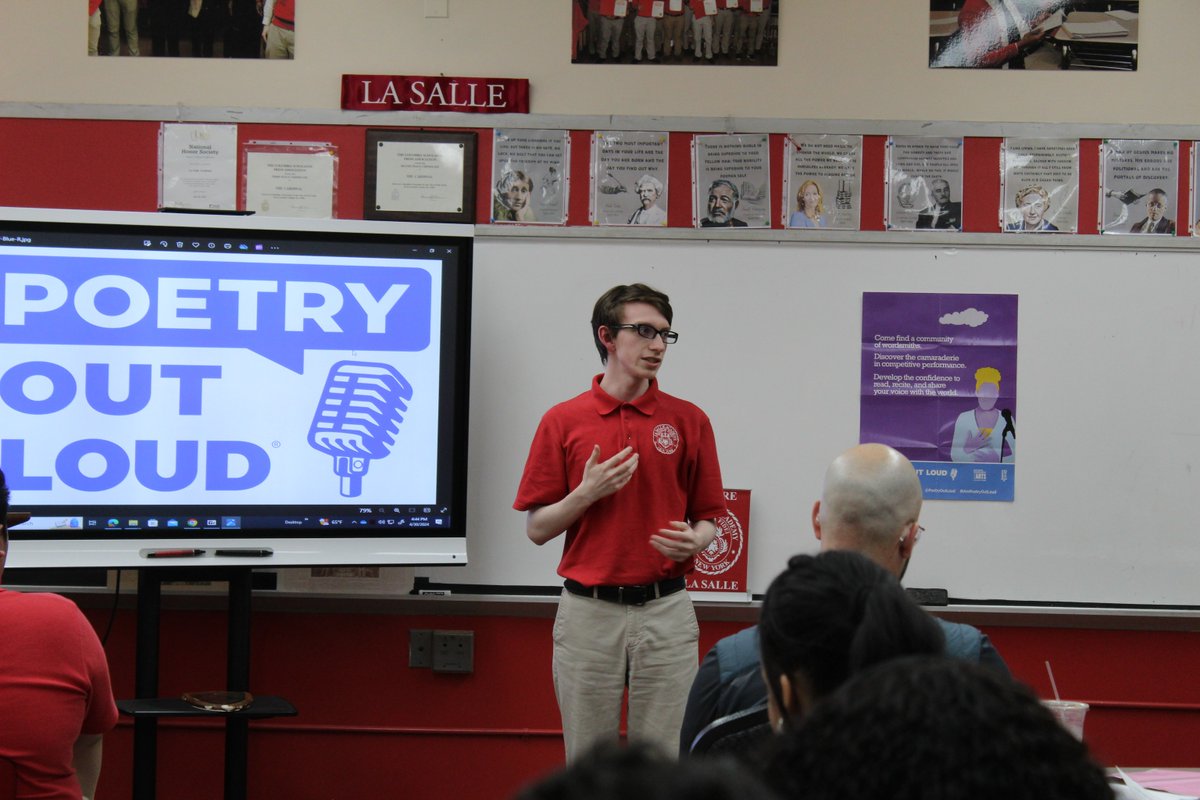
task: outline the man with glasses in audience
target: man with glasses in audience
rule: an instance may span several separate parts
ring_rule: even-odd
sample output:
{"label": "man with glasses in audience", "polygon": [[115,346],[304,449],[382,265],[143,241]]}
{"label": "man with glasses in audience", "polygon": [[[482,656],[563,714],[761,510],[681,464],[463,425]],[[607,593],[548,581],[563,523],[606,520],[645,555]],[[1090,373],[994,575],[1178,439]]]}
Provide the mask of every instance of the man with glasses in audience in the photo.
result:
{"label": "man with glasses in audience", "polygon": [[615,286],[596,301],[591,322],[594,342],[604,367],[589,390],[550,409],[540,421],[513,507],[527,513],[527,535],[538,546],[566,533],[559,573],[565,580],[554,628],[553,676],[563,724],[567,758],[573,761],[598,742],[617,742],[623,693],[628,685],[627,729],[630,741],[647,741],[669,752],[675,748],[689,688],[697,670],[698,625],[683,577],[716,534],[714,519],[727,513],[714,438],[709,418],[695,405],[660,391],[656,380],[668,347],[679,335],[670,329],[673,313],[667,295],[642,284]]}
{"label": "man with glasses in audience", "polygon": [[[860,444],[835,458],[826,473],[821,497],[812,508],[812,527],[821,551],[849,550],[861,553],[902,579],[923,530],[918,521],[922,504],[922,489],[915,468],[903,454],[883,444]],[[695,738],[707,726],[721,717],[766,703],[767,694],[760,667],[757,626],[721,639],[705,656],[689,696],[679,742],[681,752],[687,752]],[[969,625],[937,619],[945,638],[946,655],[983,664],[1001,675],[1010,675],[1007,666],[986,635]]]}

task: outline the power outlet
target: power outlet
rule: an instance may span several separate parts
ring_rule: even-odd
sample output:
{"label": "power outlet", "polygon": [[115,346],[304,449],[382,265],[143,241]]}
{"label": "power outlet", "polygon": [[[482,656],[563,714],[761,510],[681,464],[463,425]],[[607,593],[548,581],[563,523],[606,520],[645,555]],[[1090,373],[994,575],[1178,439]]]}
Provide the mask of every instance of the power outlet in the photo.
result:
{"label": "power outlet", "polygon": [[409,658],[409,668],[431,668],[433,664],[433,634],[432,630],[410,629]]}
{"label": "power outlet", "polygon": [[473,631],[443,631],[433,631],[433,671],[447,673],[473,673]]}

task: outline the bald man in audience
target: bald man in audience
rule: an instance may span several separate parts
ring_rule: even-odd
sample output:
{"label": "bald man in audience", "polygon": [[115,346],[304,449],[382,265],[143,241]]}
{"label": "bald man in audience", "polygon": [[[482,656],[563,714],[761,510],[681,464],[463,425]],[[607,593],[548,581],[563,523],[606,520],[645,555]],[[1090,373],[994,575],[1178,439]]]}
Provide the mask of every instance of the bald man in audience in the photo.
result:
{"label": "bald man in audience", "polygon": [[[861,444],[840,455],[827,469],[821,497],[812,508],[812,528],[822,550],[852,550],[863,554],[902,579],[923,530],[918,522],[922,504],[922,491],[917,473],[909,460],[893,448],[879,444]],[[681,752],[689,751],[692,741],[705,727],[721,717],[765,703],[767,695],[760,668],[757,627],[751,627],[719,641],[705,656],[690,692],[681,730]],[[946,655],[983,664],[1008,677],[1008,668],[985,634],[970,626],[938,619],[946,639]]]}

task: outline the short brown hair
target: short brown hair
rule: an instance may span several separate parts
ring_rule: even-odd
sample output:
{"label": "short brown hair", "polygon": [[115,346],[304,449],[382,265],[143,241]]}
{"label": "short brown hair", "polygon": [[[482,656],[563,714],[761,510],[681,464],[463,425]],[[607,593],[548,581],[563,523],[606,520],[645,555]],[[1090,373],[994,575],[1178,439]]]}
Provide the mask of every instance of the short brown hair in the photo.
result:
{"label": "short brown hair", "polygon": [[599,335],[599,328],[604,327],[612,328],[622,323],[621,310],[625,304],[633,302],[643,302],[652,306],[671,324],[673,317],[673,312],[666,294],[641,283],[628,285],[618,285],[607,291],[596,301],[591,320],[594,342],[600,355],[603,364],[607,363],[607,350]]}

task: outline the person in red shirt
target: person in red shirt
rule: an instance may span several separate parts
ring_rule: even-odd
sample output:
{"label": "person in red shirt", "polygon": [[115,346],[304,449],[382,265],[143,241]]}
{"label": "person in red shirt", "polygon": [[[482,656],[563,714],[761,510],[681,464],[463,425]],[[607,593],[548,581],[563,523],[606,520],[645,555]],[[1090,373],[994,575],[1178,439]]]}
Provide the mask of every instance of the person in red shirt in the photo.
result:
{"label": "person in red shirt", "polygon": [[[102,736],[115,726],[118,714],[113,697],[105,653],[90,623],[71,601],[58,595],[0,590],[0,757],[15,763],[17,776],[16,798],[38,798],[42,800],[78,800],[94,796],[101,766]],[[9,490],[0,471],[0,509],[5,523],[0,525],[0,575],[9,549],[8,527],[27,520],[29,515],[8,512]]]}
{"label": "person in red shirt", "polygon": [[664,0],[636,0],[637,15],[634,21],[634,62],[641,62],[644,48],[648,61],[654,62],[656,58],[656,47],[655,43],[659,23],[664,13]]}
{"label": "person in red shirt", "polygon": [[103,0],[88,0],[89,31],[88,36],[88,56],[94,56],[98,55],[98,48],[100,35],[102,26],[101,22],[100,7]]}
{"label": "person in red shirt", "polygon": [[623,693],[628,685],[628,740],[647,741],[670,753],[676,746],[687,694],[698,667],[698,626],[684,583],[695,555],[710,545],[717,531],[713,520],[727,513],[711,423],[698,406],[660,391],[656,380],[667,350],[679,337],[670,327],[673,314],[667,295],[642,284],[616,286],[598,299],[592,315],[593,338],[605,368],[587,391],[550,409],[540,420],[513,507],[527,513],[527,535],[538,546],[566,533],[558,574],[565,579],[554,628],[553,676],[562,719],[567,758],[572,761],[597,743],[618,741]]}
{"label": "person in red shirt", "polygon": [[757,60],[759,52],[763,47],[766,30],[770,18],[771,0],[743,0],[740,4],[740,15],[737,24],[735,51],[739,56],[744,54],[752,60]]}
{"label": "person in red shirt", "polygon": [[613,59],[619,59],[624,25],[630,9],[630,0],[600,0],[601,25],[599,55],[602,60],[608,59],[610,52]]}
{"label": "person in red shirt", "polygon": [[716,0],[709,0],[712,4],[713,13],[709,13],[705,0],[690,0],[690,8],[693,14],[692,29],[694,48],[694,56],[696,60],[706,59],[710,61],[713,59],[713,26],[716,8]]}
{"label": "person in red shirt", "polygon": [[263,28],[264,56],[269,59],[295,59],[295,0],[265,0],[263,7]]}
{"label": "person in red shirt", "polygon": [[680,59],[684,49],[687,29],[684,0],[665,0],[663,23],[663,52],[664,58],[672,56],[676,59]]}

